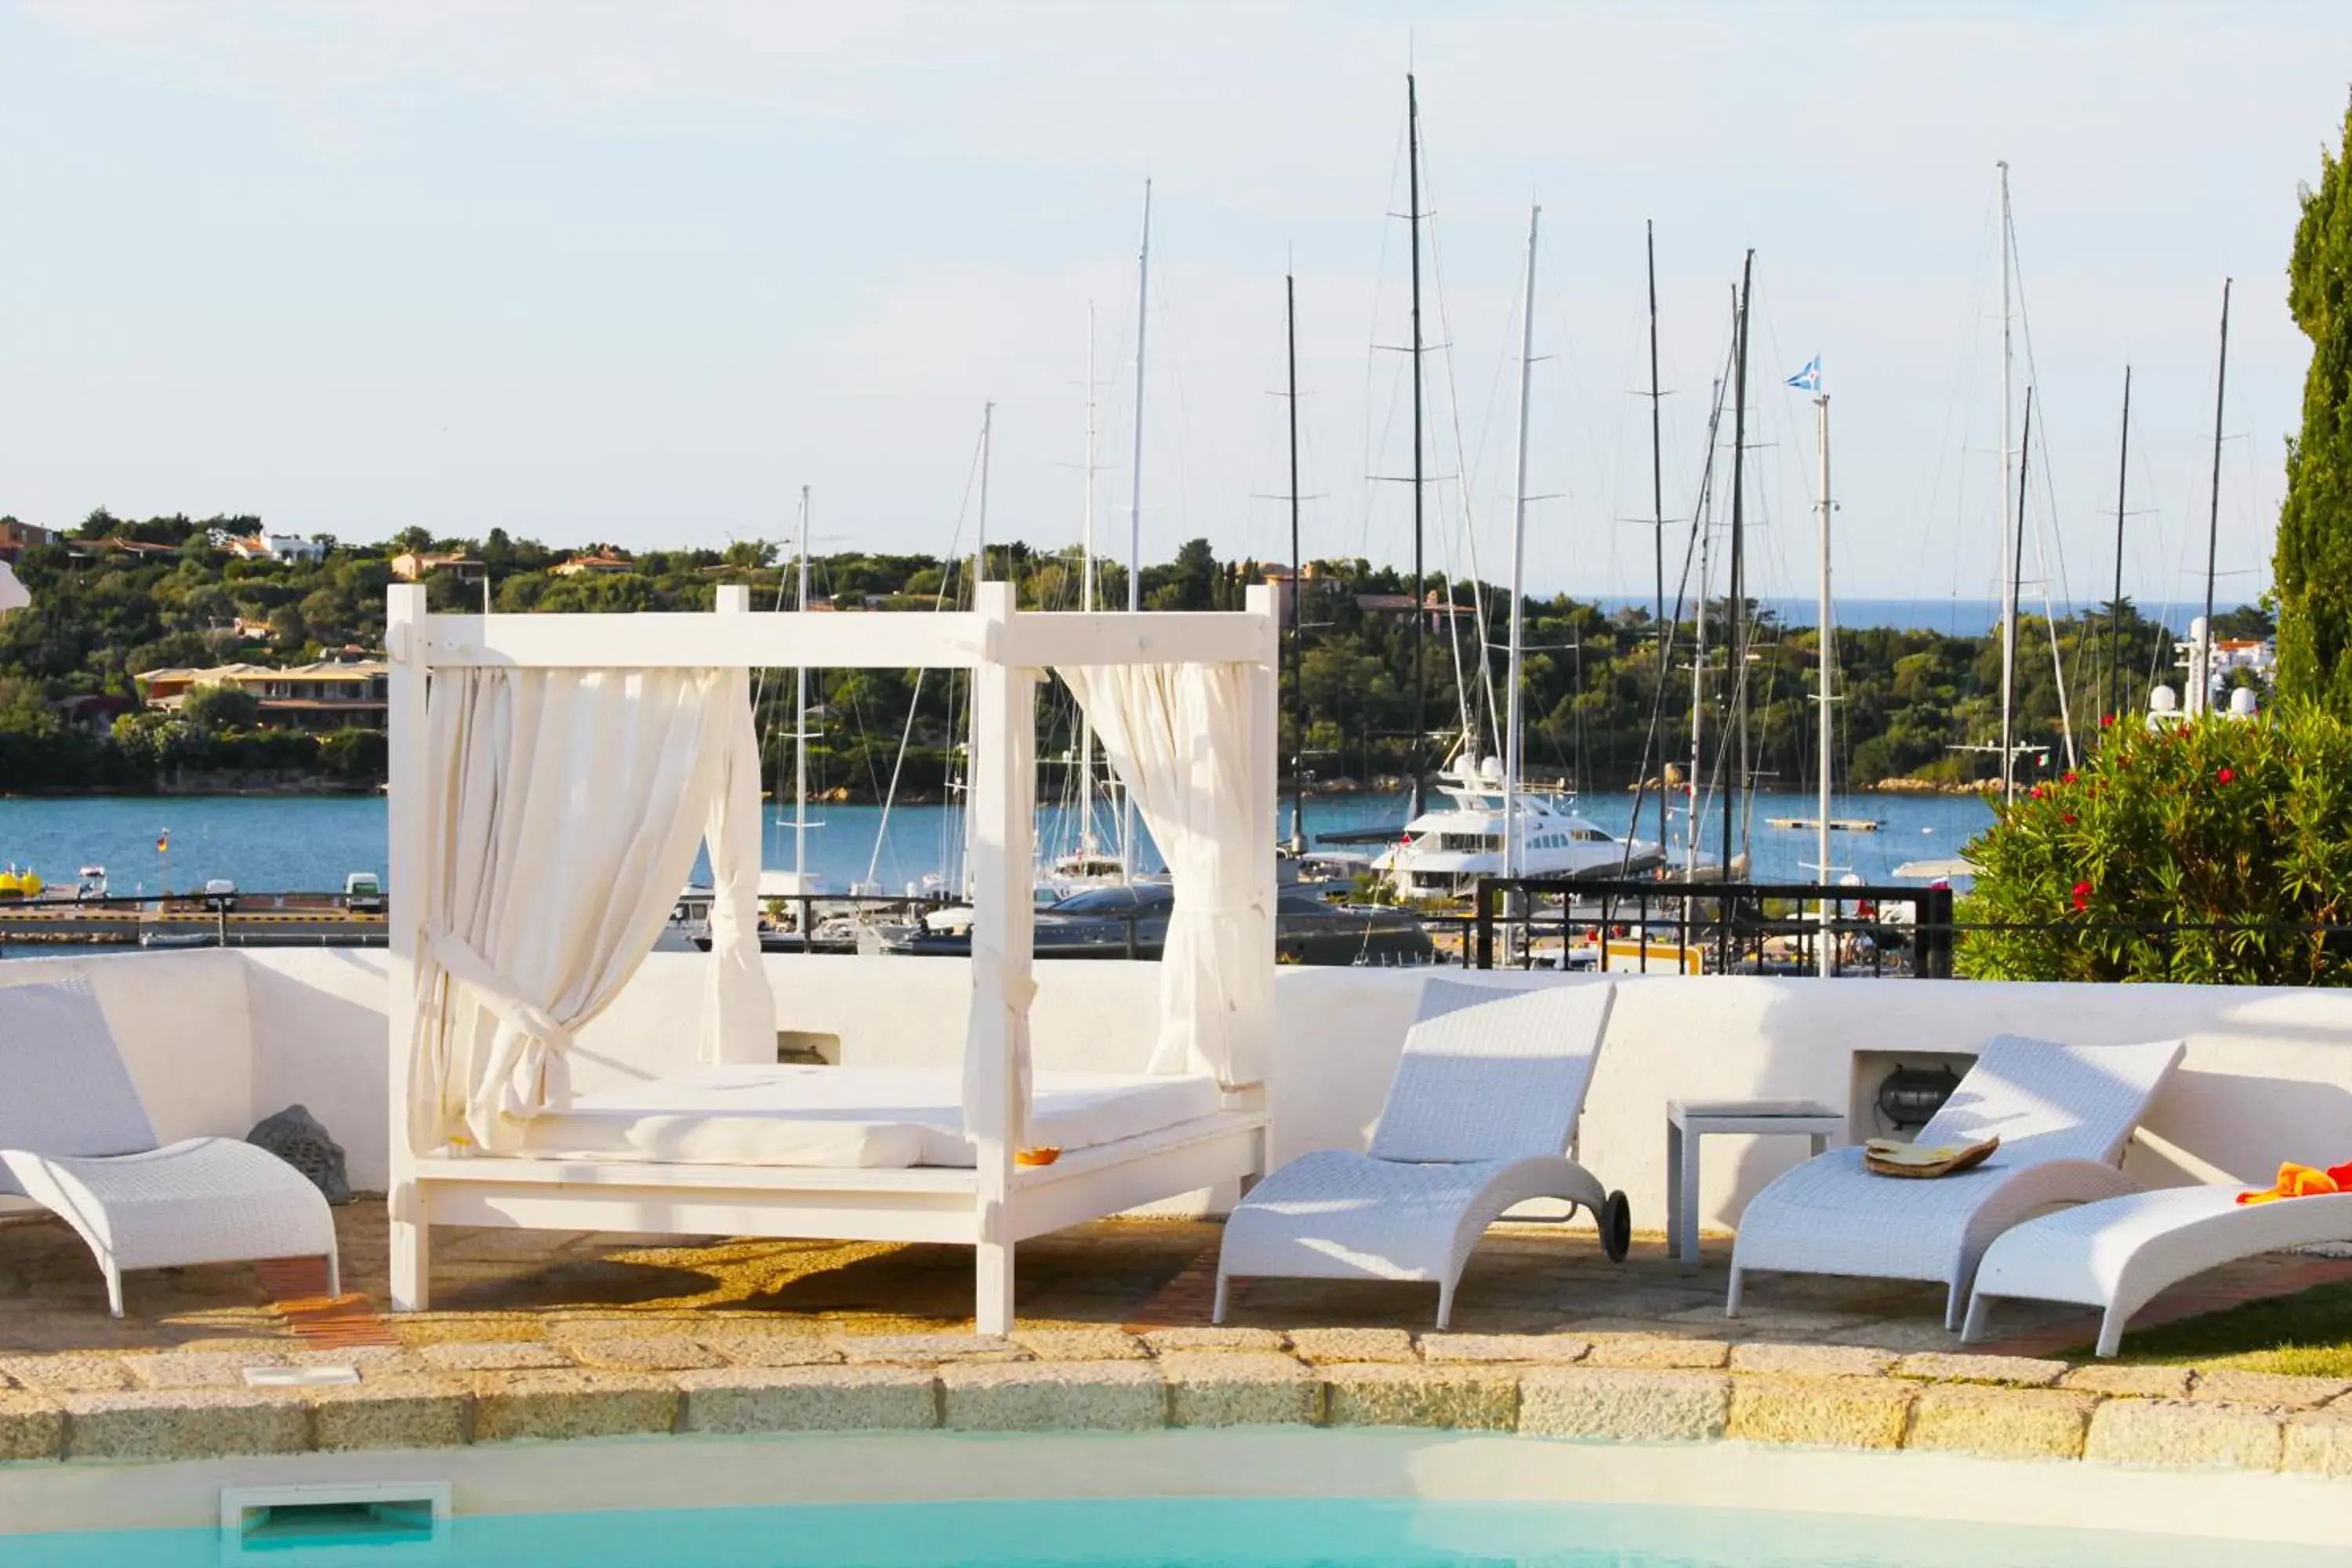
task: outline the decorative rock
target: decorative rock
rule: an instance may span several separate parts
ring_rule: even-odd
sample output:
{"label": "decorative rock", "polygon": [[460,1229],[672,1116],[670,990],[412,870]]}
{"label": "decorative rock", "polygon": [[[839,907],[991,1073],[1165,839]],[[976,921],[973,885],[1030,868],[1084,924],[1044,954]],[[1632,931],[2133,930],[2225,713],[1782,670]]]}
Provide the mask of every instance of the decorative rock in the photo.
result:
{"label": "decorative rock", "polygon": [[297,1103],[257,1122],[244,1140],[278,1156],[310,1179],[331,1205],[350,1203],[354,1195],[348,1183],[344,1151],[304,1106]]}
{"label": "decorative rock", "polygon": [[1585,1363],[1596,1367],[1652,1370],[1716,1370],[1727,1365],[1730,1346],[1721,1342],[1642,1335],[1595,1336]]}
{"label": "decorative rock", "polygon": [[21,1392],[0,1392],[0,1463],[59,1459],[64,1448],[66,1419],[63,1410],[52,1400],[38,1394]]}
{"label": "decorative rock", "polygon": [[541,1438],[552,1440],[667,1432],[675,1427],[679,1402],[678,1389],[671,1380],[648,1374],[595,1371],[528,1371],[477,1376],[475,1436],[478,1442]]}
{"label": "decorative rock", "polygon": [[2110,1398],[2094,1413],[2084,1452],[2086,1458],[2131,1465],[2188,1468],[2270,1470],[2278,1468],[2283,1454],[2282,1418],[2272,1411],[2217,1403]]}
{"label": "decorative rock", "polygon": [[1291,1331],[1288,1336],[1291,1349],[1299,1357],[1310,1363],[1408,1363],[1417,1360],[1412,1334],[1403,1329],[1318,1328]]}
{"label": "decorative rock", "polygon": [[951,1429],[968,1431],[1106,1430],[1158,1430],[1166,1425],[1167,1393],[1158,1368],[1139,1363],[1036,1363],[1026,1364],[954,1364],[940,1370],[942,1425]]}
{"label": "decorative rock", "polygon": [[2336,1479],[2352,1479],[2352,1408],[2339,1404],[2325,1410],[2294,1415],[2284,1423],[2282,1469],[2322,1475]]}
{"label": "decorative rock", "polygon": [[2053,1387],[2069,1369],[2066,1363],[2047,1359],[1929,1352],[1906,1355],[1894,1366],[1896,1376],[1952,1383],[1994,1384],[2020,1387]]}
{"label": "decorative rock", "polygon": [[1193,1427],[1314,1424],[1321,1418],[1325,1387],[1320,1378],[1292,1357],[1261,1352],[1172,1352],[1160,1359],[1160,1371],[1168,1387],[1170,1425]]}
{"label": "decorative rock", "polygon": [[721,1366],[726,1359],[695,1341],[681,1335],[645,1336],[597,1335],[564,1341],[560,1348],[576,1363],[592,1369],[640,1372],[684,1371]]}
{"label": "decorative rock", "polygon": [[447,1379],[414,1377],[383,1379],[305,1391],[311,1413],[313,1447],[321,1450],[376,1450],[447,1447],[464,1445],[469,1439],[474,1397],[465,1385]]}
{"label": "decorative rock", "polygon": [[1580,1367],[1538,1368],[1521,1376],[1517,1430],[1525,1435],[1627,1441],[1694,1441],[1721,1437],[1727,1425],[1730,1378],[1701,1371],[1591,1369]]}
{"label": "decorative rock", "polygon": [[848,1335],[834,1342],[848,1363],[929,1365],[1018,1362],[1031,1359],[1030,1352],[1003,1337],[971,1334],[936,1333],[888,1335]]}
{"label": "decorative rock", "polygon": [[69,1394],[58,1396],[67,1418],[64,1452],[69,1459],[168,1460],[299,1453],[310,1446],[309,1409],[300,1399],[240,1390],[139,1390],[123,1392]]}
{"label": "decorative rock", "polygon": [[1731,1348],[1728,1366],[1736,1373],[1775,1373],[1805,1376],[1874,1376],[1885,1374],[1898,1360],[1894,1352],[1856,1346],[1767,1343],[1741,1343]]}
{"label": "decorative rock", "polygon": [[1149,1353],[1140,1339],[1121,1331],[1109,1329],[1016,1331],[1011,1337],[1013,1342],[1042,1361],[1114,1361],[1147,1359]]}
{"label": "decorative rock", "polygon": [[687,1372],[675,1380],[686,1397],[680,1429],[692,1432],[735,1435],[786,1431],[927,1429],[939,1425],[937,1381],[929,1371],[902,1367],[828,1365],[789,1367],[746,1366]]}
{"label": "decorative rock", "polygon": [[1424,1333],[1417,1340],[1423,1359],[1430,1362],[1567,1363],[1580,1361],[1591,1348],[1590,1340],[1567,1334],[1521,1333]]}
{"label": "decorative rock", "polygon": [[2075,1367],[2060,1380],[2060,1387],[2106,1395],[2157,1399],[2187,1399],[2191,1375],[2188,1368],[2159,1366],[2131,1366],[2103,1363]]}
{"label": "decorative rock", "polygon": [[95,1393],[124,1390],[134,1385],[121,1358],[79,1352],[55,1355],[0,1358],[0,1373],[27,1391],[50,1394]]}
{"label": "decorative rock", "polygon": [[2352,1382],[2319,1377],[2285,1375],[2232,1369],[2217,1369],[2197,1373],[2190,1398],[2200,1401],[2220,1401],[2285,1410],[2315,1409],[2352,1390]]}
{"label": "decorative rock", "polygon": [[1766,1375],[1733,1379],[1727,1432],[1730,1437],[1751,1441],[1853,1448],[1892,1448],[1901,1447],[1916,1388],[1897,1380],[1871,1377],[1801,1377]]}
{"label": "decorative rock", "polygon": [[1149,1330],[1141,1335],[1147,1345],[1156,1353],[1184,1350],[1281,1352],[1286,1349],[1286,1338],[1280,1331],[1260,1328],[1214,1326],[1199,1326]]}
{"label": "decorative rock", "polygon": [[2005,1458],[2077,1458],[2082,1455],[2091,1414],[2100,1401],[2096,1394],[2063,1389],[2020,1389],[1966,1384],[1937,1384],[1920,1390],[1913,1405],[1906,1447],[1964,1452]]}
{"label": "decorative rock", "polygon": [[1367,1363],[1333,1364],[1321,1369],[1326,1385],[1326,1419],[1331,1426],[1389,1426],[1509,1430],[1517,1424],[1518,1374],[1489,1367]]}
{"label": "decorative rock", "polygon": [[573,1364],[551,1345],[536,1342],[447,1342],[424,1346],[418,1353],[430,1367],[436,1371],[475,1373],[534,1370],[564,1370]]}

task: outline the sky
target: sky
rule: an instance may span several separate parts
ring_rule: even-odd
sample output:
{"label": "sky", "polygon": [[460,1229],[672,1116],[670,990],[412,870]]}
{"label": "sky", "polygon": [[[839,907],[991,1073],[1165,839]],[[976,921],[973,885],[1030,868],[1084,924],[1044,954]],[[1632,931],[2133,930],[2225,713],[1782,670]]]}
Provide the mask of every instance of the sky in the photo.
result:
{"label": "sky", "polygon": [[[87,514],[258,512],[274,528],[376,540],[409,525],[651,549],[789,537],[806,485],[816,549],[968,550],[983,408],[992,402],[987,535],[1061,547],[1084,531],[1088,386],[1096,405],[1095,537],[1123,556],[1134,484],[1137,256],[1145,181],[1154,193],[1139,528],[1147,561],[1204,535],[1225,555],[1287,557],[1283,277],[1296,275],[1304,553],[1411,564],[1410,469],[1404,77],[1417,74],[1425,144],[1426,557],[1432,568],[1507,574],[1528,208],[1541,204],[1529,382],[1525,582],[1535,592],[1649,592],[1655,510],[1678,578],[1744,250],[1754,248],[1748,507],[1758,593],[1810,595],[1814,584],[1815,408],[1783,381],[1820,353],[1831,405],[1838,594],[1921,600],[1990,595],[1999,585],[2000,288],[1996,163],[2009,161],[2019,269],[2015,399],[2035,387],[2027,594],[2104,598],[2114,573],[2119,395],[2134,368],[2125,591],[2158,602],[2202,595],[2221,279],[2233,276],[2216,597],[2231,604],[2262,591],[2308,352],[2284,303],[2298,190],[2341,133],[2352,77],[2352,6],[2336,4],[1399,5],[724,3],[0,0],[0,510],[58,525]],[[1643,233],[1655,223],[1663,483],[1653,498]]]}

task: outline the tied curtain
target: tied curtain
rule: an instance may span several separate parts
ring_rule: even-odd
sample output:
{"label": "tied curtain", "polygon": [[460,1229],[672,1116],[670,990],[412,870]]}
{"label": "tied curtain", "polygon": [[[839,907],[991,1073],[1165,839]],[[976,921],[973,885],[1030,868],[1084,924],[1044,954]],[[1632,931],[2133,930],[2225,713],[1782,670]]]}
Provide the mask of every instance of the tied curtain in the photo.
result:
{"label": "tied curtain", "polygon": [[746,669],[471,668],[435,670],[427,695],[426,885],[418,910],[418,1020],[410,1088],[410,1142],[418,1153],[455,1145],[508,1153],[520,1147],[530,1118],[569,1099],[566,1057],[575,1033],[610,1005],[652,949],[707,840],[712,867],[711,956],[698,1046],[703,1061],[772,1060],[774,1010],[758,950],[759,763]]}
{"label": "tied curtain", "polygon": [[1172,874],[1173,905],[1162,956],[1160,1027],[1150,1071],[1168,1074],[1206,1070],[1229,1090],[1263,1081],[1273,1013],[1273,910],[1268,903],[1273,827],[1253,787],[1253,667],[1242,664],[1073,666],[1057,670],[1079,700]]}

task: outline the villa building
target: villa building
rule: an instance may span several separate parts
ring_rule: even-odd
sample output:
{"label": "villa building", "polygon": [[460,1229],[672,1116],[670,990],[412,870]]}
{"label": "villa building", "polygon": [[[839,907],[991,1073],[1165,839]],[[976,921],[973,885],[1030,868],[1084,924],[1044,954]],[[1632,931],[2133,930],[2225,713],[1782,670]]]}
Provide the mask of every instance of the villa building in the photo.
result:
{"label": "villa building", "polygon": [[53,531],[19,521],[12,518],[0,518],[0,560],[13,563],[18,560],[25,550],[51,542],[57,536]]}
{"label": "villa building", "polygon": [[584,574],[625,574],[634,571],[634,562],[627,556],[606,545],[591,552],[577,554],[549,569],[551,574],[569,577]]}
{"label": "villa building", "polygon": [[240,662],[210,668],[162,668],[135,677],[146,708],[176,711],[194,688],[223,685],[247,691],[258,700],[261,723],[269,727],[316,730],[352,728],[382,729],[385,723],[387,666],[377,658],[342,658],[283,668]]}

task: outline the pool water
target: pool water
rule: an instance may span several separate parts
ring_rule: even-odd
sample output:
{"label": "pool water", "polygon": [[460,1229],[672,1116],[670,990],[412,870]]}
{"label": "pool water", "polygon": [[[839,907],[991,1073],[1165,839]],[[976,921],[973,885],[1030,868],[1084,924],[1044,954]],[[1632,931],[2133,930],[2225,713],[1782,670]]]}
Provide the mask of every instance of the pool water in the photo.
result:
{"label": "pool water", "polygon": [[318,1547],[226,1554],[215,1531],[189,1530],[0,1537],[0,1568],[215,1568],[232,1562],[299,1568],[305,1560],[430,1562],[439,1568],[2188,1568],[2266,1557],[2307,1568],[2352,1568],[2352,1552],[2244,1546],[2217,1541],[1832,1516],[1638,1506],[1389,1500],[1179,1499],[965,1502],[466,1517],[451,1523],[446,1552]]}

